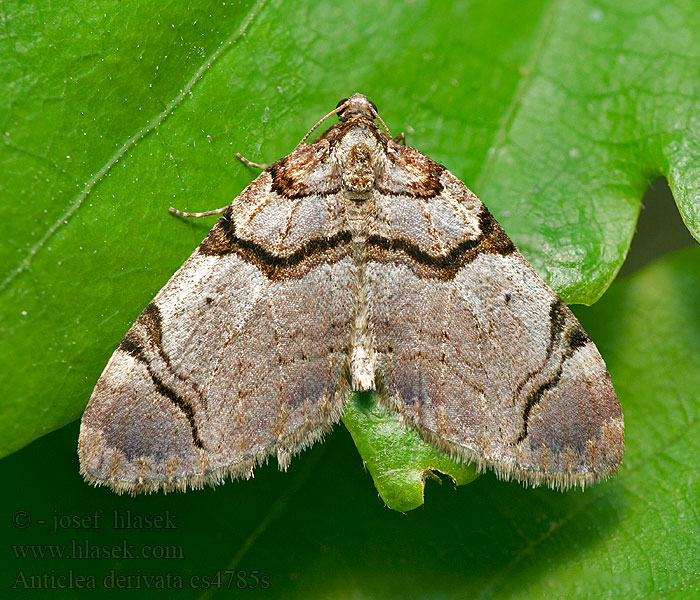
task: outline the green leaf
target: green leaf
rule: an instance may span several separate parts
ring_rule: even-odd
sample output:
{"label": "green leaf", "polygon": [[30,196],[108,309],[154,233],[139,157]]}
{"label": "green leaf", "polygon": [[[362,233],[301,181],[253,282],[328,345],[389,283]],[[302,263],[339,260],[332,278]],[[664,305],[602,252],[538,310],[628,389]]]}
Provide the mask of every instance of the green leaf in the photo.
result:
{"label": "green leaf", "polygon": [[667,176],[689,230],[699,237],[698,179],[700,17],[692,0],[670,2],[608,1],[463,2],[362,0],[352,3],[259,1],[178,3],[114,2],[32,4],[16,0],[3,3],[0,78],[0,193],[3,209],[0,237],[0,364],[5,365],[0,390],[0,456],[15,451],[30,441],[79,417],[103,365],[135,317],[201,240],[213,222],[185,222],[167,215],[168,205],[194,210],[215,208],[229,202],[255,175],[235,158],[236,150],[254,159],[269,161],[289,152],[315,120],[351,92],[363,91],[377,103],[386,122],[396,131],[406,130],[410,143],[446,165],[482,197],[529,259],[569,302],[594,302],[612,280],[627,251],[645,186],[657,173]]}
{"label": "green leaf", "polygon": [[[131,580],[132,595],[138,581],[144,598],[173,598],[172,590],[147,589],[141,576],[180,576],[191,597],[230,597],[232,589],[201,588],[202,577],[233,570],[247,578],[255,570],[270,577],[270,588],[244,591],[249,598],[378,598],[505,599],[694,598],[700,593],[700,514],[700,400],[700,247],[667,257],[626,280],[615,283],[597,305],[576,312],[606,358],[623,407],[626,426],[626,452],[620,474],[583,492],[531,489],[484,474],[470,485],[455,488],[428,480],[426,505],[405,515],[386,509],[376,496],[345,429],[338,426],[326,441],[297,457],[284,474],[273,463],[256,471],[255,479],[184,494],[127,497],[85,485],[80,476],[74,446],[78,424],[73,424],[0,461],[0,480],[6,483],[0,506],[5,556],[0,563],[0,578],[8,588],[17,582],[18,575],[94,575],[97,598],[116,594],[103,583],[110,572]],[[116,551],[104,559],[17,558],[23,544],[85,547],[85,540],[99,548],[127,545],[136,556],[153,547],[171,559],[120,559]],[[170,515],[174,529],[114,529],[114,510],[119,516]],[[34,589],[30,597],[57,597],[55,588],[44,594]],[[90,518],[103,511],[95,529]],[[52,534],[54,516],[62,526]]]}
{"label": "green leaf", "polygon": [[397,414],[378,406],[370,392],[353,394],[342,420],[350,432],[381,497],[390,508],[399,511],[411,510],[423,504],[426,478],[431,476],[442,482],[432,471],[439,471],[450,476],[455,484],[461,485],[472,482],[478,475],[474,464],[461,464],[440,453],[427,443],[414,431],[403,427]]}

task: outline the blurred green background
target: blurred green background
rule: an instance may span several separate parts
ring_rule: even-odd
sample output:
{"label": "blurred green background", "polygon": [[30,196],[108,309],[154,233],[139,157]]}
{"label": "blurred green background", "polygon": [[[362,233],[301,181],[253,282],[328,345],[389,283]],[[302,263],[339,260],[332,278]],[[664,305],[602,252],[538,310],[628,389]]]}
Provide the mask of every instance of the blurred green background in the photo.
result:
{"label": "blurred green background", "polygon": [[[212,597],[236,594],[285,598],[690,598],[700,592],[699,452],[700,425],[700,200],[700,12],[695,1],[508,1],[214,2],[157,4],[132,2],[4,2],[0,22],[0,363],[0,473],[6,486],[0,505],[4,541],[1,583],[7,594],[46,597],[135,595]],[[542,276],[570,303],[592,304],[574,309],[608,363],[626,418],[626,456],[619,476],[583,492],[560,493],[501,482],[488,473],[465,487],[428,480],[425,505],[404,515],[383,506],[349,434],[342,424],[280,474],[274,463],[257,470],[254,479],[196,492],[132,498],[85,486],[78,473],[76,450],[79,417],[101,370],[128,326],[214,224],[169,218],[167,207],[201,210],[223,206],[255,176],[235,159],[236,150],[254,160],[270,161],[289,152],[315,120],[355,90],[369,95],[394,133],[406,131],[408,143],[444,164],[480,196]],[[157,515],[168,528],[114,528],[114,510],[120,519]],[[93,577],[96,591],[80,591]]]}

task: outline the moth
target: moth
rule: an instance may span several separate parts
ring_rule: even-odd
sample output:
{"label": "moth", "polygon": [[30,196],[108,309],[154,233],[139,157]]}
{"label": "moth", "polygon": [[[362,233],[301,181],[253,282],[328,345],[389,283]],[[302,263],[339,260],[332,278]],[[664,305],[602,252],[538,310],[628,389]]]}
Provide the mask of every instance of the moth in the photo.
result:
{"label": "moth", "polygon": [[[81,422],[79,445],[80,469],[87,482],[130,493],[194,489],[232,477],[251,477],[254,467],[274,455],[284,470],[293,456],[323,436],[341,417],[351,392],[373,390],[378,403],[398,413],[403,422],[439,450],[504,478],[561,489],[593,483],[617,471],[623,455],[623,417],[603,358],[570,310],[540,278],[479,199],[443,166],[392,137],[373,103],[361,94],[353,94],[317,123],[291,154],[268,166],[228,207],[199,214],[224,213],[202,243],[143,311],[114,352],[95,387]],[[340,120],[312,142],[305,143],[311,133],[334,113]]]}

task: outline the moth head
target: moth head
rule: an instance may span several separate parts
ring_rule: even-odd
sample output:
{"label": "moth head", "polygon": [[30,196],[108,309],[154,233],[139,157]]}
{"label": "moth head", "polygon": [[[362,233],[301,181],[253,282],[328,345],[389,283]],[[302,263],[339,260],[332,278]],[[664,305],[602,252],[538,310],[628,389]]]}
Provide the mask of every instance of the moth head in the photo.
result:
{"label": "moth head", "polygon": [[334,114],[337,114],[341,122],[346,122],[351,118],[364,117],[373,121],[376,117],[381,121],[386,130],[386,126],[377,112],[376,106],[363,95],[356,93],[348,98],[343,99],[339,101],[335,108],[316,123],[300,142],[300,145],[304,143],[317,127],[319,127],[323,122]]}
{"label": "moth head", "polygon": [[338,102],[336,109],[340,109],[337,114],[341,122],[345,122],[351,118],[359,116],[364,116],[373,121],[378,115],[376,105],[361,94],[356,93]]}

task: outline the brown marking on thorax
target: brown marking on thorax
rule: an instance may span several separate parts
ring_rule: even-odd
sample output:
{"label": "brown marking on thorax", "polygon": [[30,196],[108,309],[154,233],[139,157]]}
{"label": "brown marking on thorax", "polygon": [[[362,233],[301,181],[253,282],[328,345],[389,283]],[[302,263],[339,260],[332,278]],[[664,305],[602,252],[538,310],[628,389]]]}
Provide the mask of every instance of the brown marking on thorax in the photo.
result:
{"label": "brown marking on thorax", "polygon": [[371,151],[365,144],[360,143],[355,145],[351,148],[345,161],[344,168],[341,175],[344,187],[349,190],[355,192],[369,192],[373,185],[375,177],[375,171],[372,161]]}

